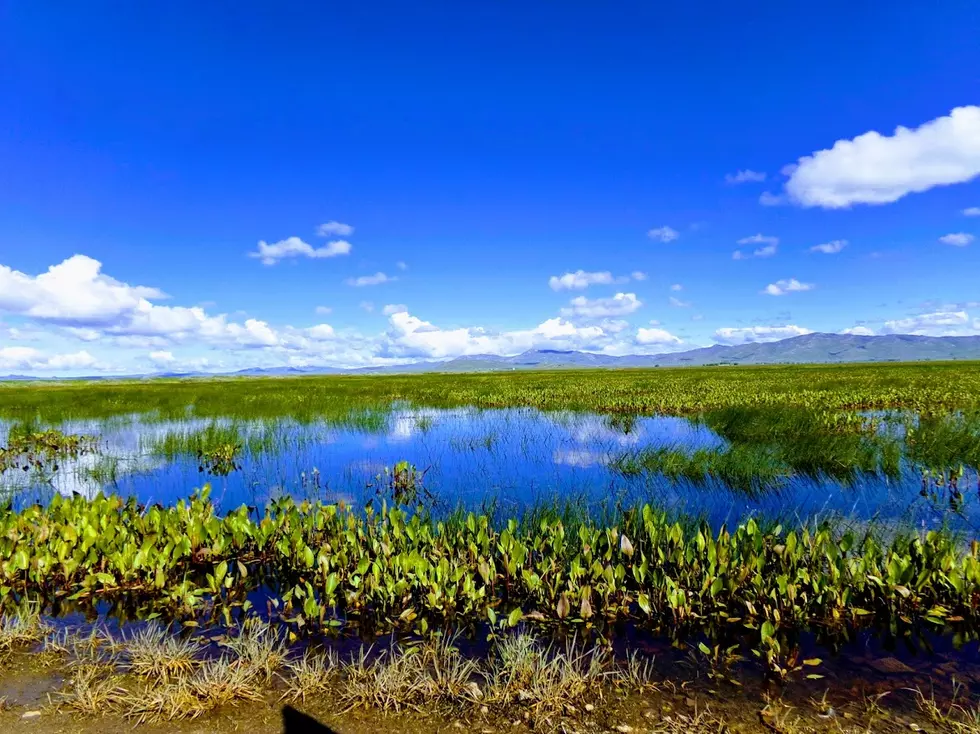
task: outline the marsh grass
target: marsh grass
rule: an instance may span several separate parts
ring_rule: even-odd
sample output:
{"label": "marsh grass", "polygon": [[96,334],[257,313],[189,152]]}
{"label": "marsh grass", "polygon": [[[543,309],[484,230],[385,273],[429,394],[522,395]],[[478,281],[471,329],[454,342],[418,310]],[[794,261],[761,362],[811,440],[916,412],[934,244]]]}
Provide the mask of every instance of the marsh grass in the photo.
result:
{"label": "marsh grass", "polygon": [[42,618],[40,605],[33,602],[23,602],[18,608],[7,614],[0,615],[0,654],[10,652],[13,648],[37,643],[44,639],[50,628],[48,623]]}
{"label": "marsh grass", "polygon": [[249,672],[251,676],[258,678],[267,683],[286,662],[288,658],[288,647],[283,631],[256,617],[246,619],[237,635],[226,638],[221,644],[230,652],[235,665]]}
{"label": "marsh grass", "polygon": [[280,697],[280,701],[304,702],[308,699],[326,694],[337,685],[336,678],[340,670],[339,656],[335,649],[329,648],[321,653],[308,651],[300,658],[287,662],[284,667],[286,675],[280,674],[286,689]]}
{"label": "marsh grass", "polygon": [[133,674],[164,683],[183,678],[194,672],[201,663],[201,644],[193,638],[177,636],[159,624],[152,623],[133,634],[124,644],[128,660],[128,670]]}

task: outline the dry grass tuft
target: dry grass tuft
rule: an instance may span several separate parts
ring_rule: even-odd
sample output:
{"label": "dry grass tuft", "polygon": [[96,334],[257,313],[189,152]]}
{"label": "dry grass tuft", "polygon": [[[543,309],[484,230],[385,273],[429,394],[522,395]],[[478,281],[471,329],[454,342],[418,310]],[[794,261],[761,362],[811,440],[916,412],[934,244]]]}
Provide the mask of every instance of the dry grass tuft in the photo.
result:
{"label": "dry grass tuft", "polygon": [[163,683],[185,678],[194,672],[200,664],[201,644],[192,638],[180,638],[159,625],[151,624],[135,634],[126,641],[126,650],[128,658],[128,669],[131,673]]}
{"label": "dry grass tuft", "polygon": [[51,628],[42,620],[40,605],[28,602],[23,604],[15,613],[0,615],[0,653],[8,652],[13,648],[17,646],[33,644],[41,641]]}
{"label": "dry grass tuft", "polygon": [[286,689],[281,696],[279,700],[298,701],[305,702],[308,696],[315,696],[327,693],[336,682],[336,676],[340,667],[336,651],[328,649],[325,653],[320,654],[308,652],[300,659],[288,662],[285,667],[289,675],[280,676],[286,685]]}
{"label": "dry grass tuft", "polygon": [[238,666],[247,669],[250,675],[259,677],[269,684],[278,670],[286,663],[288,656],[288,647],[284,635],[280,630],[257,618],[251,618],[244,623],[238,636],[227,639],[221,644],[231,652],[232,658]]}

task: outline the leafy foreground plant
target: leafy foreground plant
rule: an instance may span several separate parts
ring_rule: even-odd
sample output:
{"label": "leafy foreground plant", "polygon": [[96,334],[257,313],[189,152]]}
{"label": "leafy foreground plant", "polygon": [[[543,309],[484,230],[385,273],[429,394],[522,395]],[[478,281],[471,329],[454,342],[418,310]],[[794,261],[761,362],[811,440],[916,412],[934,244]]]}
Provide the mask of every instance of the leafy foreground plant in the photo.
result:
{"label": "leafy foreground plant", "polygon": [[[967,547],[945,531],[899,536],[888,541],[830,524],[793,529],[760,527],[754,520],[715,533],[704,523],[678,521],[649,505],[629,510],[602,527],[582,517],[571,532],[557,516],[539,515],[534,523],[510,521],[496,526],[489,515],[460,514],[445,522],[395,506],[357,511],[338,506],[278,500],[258,520],[244,507],[223,516],[217,514],[205,491],[172,508],[146,507],[114,496],[55,498],[49,506],[0,511],[0,596],[8,606],[26,596],[56,603],[125,600],[139,605],[138,612],[196,621],[220,610],[226,620],[252,609],[246,595],[261,583],[268,592],[273,615],[294,634],[352,623],[380,630],[426,631],[447,625],[488,621],[496,628],[516,626],[523,618],[580,627],[622,619],[688,632],[740,628],[756,635],[780,668],[789,646],[775,647],[784,634],[814,625],[839,629],[868,623],[976,625],[980,603],[980,542]],[[246,638],[233,643],[262,650],[260,657],[276,654],[279,642]]]}

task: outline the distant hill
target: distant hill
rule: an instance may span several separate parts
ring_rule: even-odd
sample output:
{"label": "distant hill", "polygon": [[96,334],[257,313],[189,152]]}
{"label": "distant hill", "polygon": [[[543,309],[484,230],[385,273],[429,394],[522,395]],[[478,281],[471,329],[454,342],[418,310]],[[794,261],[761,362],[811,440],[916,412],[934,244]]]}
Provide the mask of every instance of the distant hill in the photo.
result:
{"label": "distant hill", "polygon": [[[397,366],[344,369],[331,367],[281,368],[251,368],[230,374],[237,376],[281,376],[327,374],[396,374],[428,372],[474,372],[535,369],[700,366],[716,364],[745,365],[809,363],[845,363],[956,360],[980,360],[980,336],[954,337],[935,337],[904,335],[866,336],[814,333],[773,342],[728,346],[719,345],[681,352],[653,355],[610,356],[577,351],[549,350],[532,350],[513,356],[481,355],[467,356],[445,361],[424,361]],[[201,372],[185,373],[168,372],[149,375],[118,377],[97,376],[71,379],[120,379],[164,377],[196,377],[209,375]],[[55,377],[38,378],[20,375],[0,376],[0,381],[51,380]]]}

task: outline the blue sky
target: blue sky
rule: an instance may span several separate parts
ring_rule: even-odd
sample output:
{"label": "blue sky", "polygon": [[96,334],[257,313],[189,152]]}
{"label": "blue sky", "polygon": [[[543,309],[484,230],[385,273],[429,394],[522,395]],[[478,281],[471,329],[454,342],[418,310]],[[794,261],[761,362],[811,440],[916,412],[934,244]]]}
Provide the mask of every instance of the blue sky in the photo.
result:
{"label": "blue sky", "polygon": [[734,4],[592,3],[73,3],[8,3],[0,24],[0,374],[133,373],[172,369],[230,370],[253,366],[365,365],[539,348],[569,348],[616,354],[672,351],[711,344],[766,340],[812,332],[980,334],[977,273],[980,224],[980,6],[952,0],[931,8],[912,3]]}

